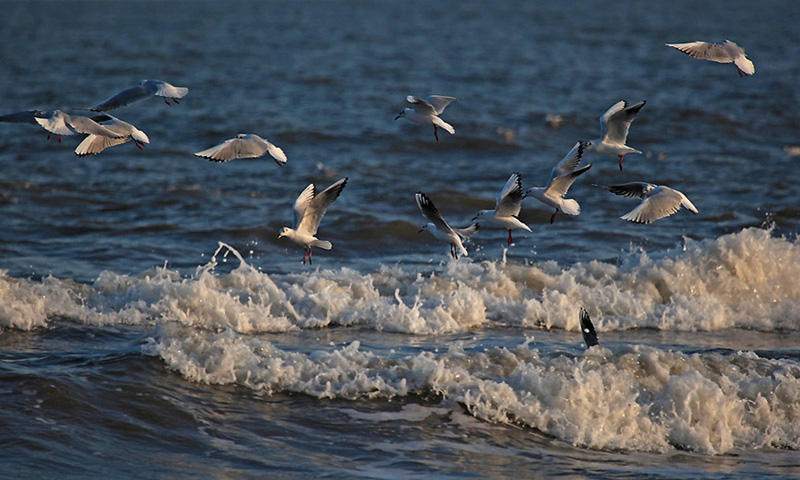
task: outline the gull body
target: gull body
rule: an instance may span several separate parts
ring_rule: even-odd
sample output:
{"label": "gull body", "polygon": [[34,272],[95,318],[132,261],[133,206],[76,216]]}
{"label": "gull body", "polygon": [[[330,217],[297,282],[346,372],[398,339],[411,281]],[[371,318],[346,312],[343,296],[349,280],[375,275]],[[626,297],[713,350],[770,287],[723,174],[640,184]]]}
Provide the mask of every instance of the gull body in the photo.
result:
{"label": "gull body", "polygon": [[169,98],[176,104],[180,103],[177,99],[185,97],[188,93],[188,88],[184,87],[177,87],[163,81],[157,80],[142,80],[138,86],[132,87],[121,91],[89,109],[92,111],[102,112],[111,110],[126,106],[155,96],[163,97],[166,104],[171,105]]}
{"label": "gull body", "polygon": [[577,142],[567,155],[552,169],[550,177],[545,187],[532,187],[526,191],[525,196],[532,196],[541,202],[555,209],[550,219],[550,223],[554,222],[556,215],[559,211],[569,215],[580,215],[580,206],[576,200],[564,198],[576,178],[591,168],[591,164],[578,168],[583,152],[588,145],[583,142]]}
{"label": "gull body", "polygon": [[454,97],[431,95],[425,100],[409,95],[406,100],[415,106],[412,108],[406,108],[397,115],[394,119],[404,118],[414,123],[425,126],[433,126],[436,140],[439,141],[438,132],[438,128],[442,128],[452,135],[455,131],[454,127],[443,121],[439,116],[451,102],[459,99]]}
{"label": "gull body", "polygon": [[621,100],[608,109],[600,118],[601,132],[601,137],[597,139],[590,141],[586,149],[594,151],[603,154],[618,156],[620,172],[623,168],[623,156],[630,153],[636,153],[641,154],[642,152],[626,145],[627,138],[631,124],[641,109],[646,103],[646,101],[642,101],[630,106],[626,101]]}
{"label": "gull body", "polygon": [[625,184],[609,186],[594,185],[621,196],[642,199],[641,203],[635,208],[620,218],[633,222],[646,224],[673,214],[683,207],[695,214],[699,211],[682,192],[663,185],[656,185],[644,182],[633,182]]}
{"label": "gull body", "polygon": [[480,210],[473,219],[490,225],[499,228],[503,228],[508,230],[508,243],[509,247],[513,243],[512,234],[513,229],[523,229],[530,232],[532,230],[517,217],[521,209],[521,202],[523,198],[523,193],[520,174],[515,172],[511,174],[505,185],[496,198],[496,207],[492,210]]}
{"label": "gull body", "polygon": [[115,132],[96,122],[88,117],[67,114],[59,110],[54,110],[50,116],[46,117],[35,117],[36,122],[48,131],[59,136],[59,143],[61,140],[61,136],[66,135],[81,134],[98,135],[110,138],[117,139],[123,138],[127,135]]}
{"label": "gull body", "polygon": [[304,247],[304,254],[302,262],[305,265],[307,253],[309,264],[312,263],[313,247],[319,247],[329,251],[333,245],[328,241],[319,240],[316,236],[320,221],[329,207],[339,196],[346,185],[348,178],[343,178],[334,183],[321,192],[317,192],[316,187],[313,183],[308,185],[297,198],[294,204],[294,222],[292,228],[284,227],[279,234],[279,238],[286,237],[295,243]]}
{"label": "gull body", "polygon": [[149,144],[149,138],[145,133],[134,126],[117,118],[107,114],[103,114],[90,118],[94,121],[100,124],[109,130],[123,136],[119,138],[111,138],[103,135],[91,134],[84,139],[75,149],[75,154],[79,156],[84,156],[97,154],[110,147],[133,141],[138,148],[142,149],[144,144]]}
{"label": "gull body", "polygon": [[733,63],[737,68],[740,77],[752,75],[756,72],[753,62],[746,57],[744,49],[733,42],[726,40],[721,43],[716,43],[701,41],[673,44],[665,44],[667,46],[675,48],[682,52],[695,58],[721,63]]}
{"label": "gull body", "polygon": [[429,232],[438,239],[449,243],[451,247],[451,257],[457,260],[459,251],[464,256],[468,256],[468,252],[463,245],[463,240],[467,239],[479,230],[479,224],[474,223],[469,227],[462,229],[455,229],[449,226],[443,217],[430,199],[423,192],[416,192],[415,199],[418,207],[423,216],[430,220],[430,223],[426,223],[419,232],[425,231]]}
{"label": "gull body", "polygon": [[240,133],[235,138],[229,139],[222,143],[214,147],[195,153],[194,155],[214,161],[219,162],[226,162],[233,159],[242,158],[255,158],[260,157],[267,153],[271,156],[277,165],[282,166],[287,162],[287,158],[283,150],[266,140],[255,134],[246,134]]}

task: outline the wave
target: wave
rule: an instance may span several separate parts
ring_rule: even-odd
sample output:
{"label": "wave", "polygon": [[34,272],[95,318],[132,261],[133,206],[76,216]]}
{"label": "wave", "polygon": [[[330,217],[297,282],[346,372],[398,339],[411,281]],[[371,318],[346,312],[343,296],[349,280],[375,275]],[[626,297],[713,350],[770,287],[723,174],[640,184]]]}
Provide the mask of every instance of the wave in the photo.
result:
{"label": "wave", "polygon": [[[796,282],[796,272],[800,271],[800,250],[796,239],[776,238],[769,230],[750,228],[703,242],[685,239],[683,247],[654,260],[645,252],[632,252],[616,264],[594,261],[564,267],[551,260],[530,265],[500,261],[472,261],[466,258],[436,266],[385,266],[366,274],[349,268],[308,270],[291,274],[266,274],[249,265],[234,249],[222,246],[210,262],[186,277],[164,265],[133,276],[105,271],[90,285],[49,277],[40,282],[13,278],[0,271],[0,294],[5,299],[0,309],[0,326],[24,330],[45,326],[53,319],[67,318],[91,324],[153,324],[172,322],[207,330],[232,329],[240,333],[278,332],[296,329],[350,326],[409,334],[442,334],[462,332],[481,327],[511,327],[579,330],[577,307],[587,308],[601,332],[647,327],[670,331],[714,331],[735,328],[769,331],[800,331],[800,289]],[[226,273],[220,270],[232,253],[240,264]]]}

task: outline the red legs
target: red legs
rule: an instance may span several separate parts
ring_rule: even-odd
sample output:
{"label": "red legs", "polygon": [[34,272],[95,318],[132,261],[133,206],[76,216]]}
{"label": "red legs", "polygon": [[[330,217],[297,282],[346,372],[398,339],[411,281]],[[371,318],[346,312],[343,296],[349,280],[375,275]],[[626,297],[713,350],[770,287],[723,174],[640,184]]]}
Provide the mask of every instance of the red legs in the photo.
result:
{"label": "red legs", "polygon": [[143,150],[143,146],[138,140],[134,140],[135,145],[141,150]]}
{"label": "red legs", "polygon": [[[165,97],[164,98],[165,103],[169,106],[171,106],[171,104],[169,100]],[[176,104],[178,104],[180,103],[176,98],[172,97],[172,101]]]}
{"label": "red legs", "polygon": [[[62,136],[59,136],[57,139],[58,143],[61,143],[62,141]],[[50,140],[51,138],[51,134],[48,133],[47,138],[47,140]]]}
{"label": "red legs", "polygon": [[434,127],[434,134],[437,142],[439,142],[438,132],[438,128],[435,124]]}
{"label": "red legs", "polygon": [[554,213],[552,215],[550,221],[551,224],[553,224],[557,214],[559,210],[557,208]]}
{"label": "red legs", "polygon": [[312,248],[309,246],[304,249],[304,254],[302,262],[304,266],[306,262],[306,253],[308,253],[308,259],[309,265],[312,265],[312,256],[313,252]]}
{"label": "red legs", "polygon": [[737,66],[737,70],[739,74],[740,78],[744,78],[744,74],[743,76],[742,72],[740,68],[739,70]]}
{"label": "red legs", "polygon": [[623,155],[619,155],[619,168],[621,172],[623,169]]}
{"label": "red legs", "polygon": [[280,167],[284,166],[283,165],[281,162],[275,159],[274,158],[275,163]]}
{"label": "red legs", "polygon": [[456,245],[451,243],[450,245],[451,247],[451,257],[454,259],[458,259],[458,256],[457,249]]}
{"label": "red legs", "polygon": [[171,106],[171,104],[165,96],[164,98],[164,102],[169,106]]}
{"label": "red legs", "polygon": [[511,246],[513,242],[512,236],[512,232],[510,228],[508,231],[509,232],[508,239],[508,246]]}

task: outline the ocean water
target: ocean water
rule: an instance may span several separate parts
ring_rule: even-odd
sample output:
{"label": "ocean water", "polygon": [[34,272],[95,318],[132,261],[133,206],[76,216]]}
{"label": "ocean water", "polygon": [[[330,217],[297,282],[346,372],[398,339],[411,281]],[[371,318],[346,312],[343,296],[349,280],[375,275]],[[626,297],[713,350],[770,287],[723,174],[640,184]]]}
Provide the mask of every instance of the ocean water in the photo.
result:
{"label": "ocean water", "polygon": [[[800,192],[798,188],[800,40],[795,2],[542,2],[460,2],[52,1],[0,2],[0,115],[33,108],[79,111],[149,77],[190,88],[178,106],[151,99],[111,113],[145,130],[152,142],[141,151],[129,143],[83,159],[72,154],[79,138],[47,139],[46,131],[30,124],[0,124],[0,478],[704,478],[797,478],[800,471]],[[425,191],[453,225],[467,225],[477,209],[489,208],[511,172],[521,172],[524,187],[544,184],[553,165],[578,141],[598,137],[600,114],[619,100],[647,100],[627,139],[643,155],[627,155],[622,173],[614,157],[585,153],[593,167],[569,191],[582,204],[582,215],[549,221],[552,211],[527,198],[520,216],[533,232],[516,231],[510,248],[504,231],[484,227],[467,245],[469,256],[452,261],[447,245],[418,230],[424,222],[414,202],[414,191]],[[277,237],[281,227],[291,225],[293,201],[308,183],[326,186],[345,176],[349,184],[324,218],[318,236],[333,243],[332,251],[315,250],[313,265],[301,265],[302,249]],[[640,180],[669,185],[684,192],[700,210],[696,217],[685,210],[646,226],[619,220],[636,202],[590,186]],[[191,155],[241,132],[258,134],[283,148],[290,160],[283,169],[264,157],[217,164]],[[740,79],[734,66],[694,60],[663,43],[727,39],[743,45],[757,68],[754,77]],[[457,96],[441,117],[457,129],[454,136],[394,119],[408,94]],[[600,335],[600,346],[585,350],[579,329],[578,308],[588,310]]]}

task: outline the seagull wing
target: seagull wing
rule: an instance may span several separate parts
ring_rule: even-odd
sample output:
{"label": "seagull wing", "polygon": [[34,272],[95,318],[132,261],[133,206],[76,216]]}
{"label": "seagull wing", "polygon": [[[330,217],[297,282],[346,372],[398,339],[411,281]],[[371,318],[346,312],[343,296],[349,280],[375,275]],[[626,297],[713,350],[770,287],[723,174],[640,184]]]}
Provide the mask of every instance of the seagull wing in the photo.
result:
{"label": "seagull wing", "polygon": [[441,114],[450,103],[459,99],[455,97],[442,96],[438,95],[431,95],[426,99],[429,104],[433,107],[434,111],[437,115]]}
{"label": "seagull wing", "polygon": [[27,110],[0,116],[0,122],[19,123],[27,123],[37,125],[36,118],[48,117],[52,113],[39,110]]}
{"label": "seagull wing", "polygon": [[436,115],[436,109],[432,104],[425,100],[410,95],[406,97],[408,102],[414,105],[414,110],[421,114]]}
{"label": "seagull wing", "polygon": [[576,170],[581,160],[584,149],[584,144],[581,142],[577,142],[565,157],[561,159],[557,165],[553,167],[550,177],[548,181],[548,185],[556,178],[571,173]]}
{"label": "seagull wing", "polygon": [[684,196],[679,192],[666,186],[659,186],[641,202],[638,206],[620,218],[637,223],[648,223],[673,214],[677,212],[681,207]]}
{"label": "seagull wing", "polygon": [[589,164],[579,169],[562,175],[552,180],[545,190],[545,194],[551,196],[564,197],[577,177],[589,170],[593,164]]}
{"label": "seagull wing", "polygon": [[82,134],[88,134],[105,136],[111,138],[124,138],[130,135],[127,133],[119,133],[103,126],[88,117],[74,116],[65,116],[65,122],[76,132]]}
{"label": "seagull wing", "polygon": [[143,85],[138,85],[138,86],[126,89],[117,93],[100,103],[90,108],[89,110],[99,112],[107,111],[123,107],[142,100],[152,97],[153,93],[152,91]]}
{"label": "seagull wing", "polygon": [[675,48],[682,52],[695,58],[707,60],[720,63],[731,63],[733,60],[731,53],[723,44],[700,41],[695,42],[672,44],[666,44],[667,46]]}
{"label": "seagull wing", "polygon": [[100,135],[96,135],[92,134],[87,136],[75,149],[75,154],[80,157],[97,154],[110,147],[125,143],[130,141],[132,137],[128,136],[121,138],[111,138]]}
{"label": "seagull wing", "polygon": [[[339,196],[346,185],[348,177],[339,180],[314,196],[307,201],[301,218],[299,218],[296,230],[300,233],[315,235],[317,231],[320,221],[329,207]],[[297,214],[298,207],[296,201],[295,208]]]}
{"label": "seagull wing", "polygon": [[580,310],[580,321],[584,342],[587,348],[594,346],[599,345],[598,337],[595,329],[593,325],[590,317],[587,311],[581,307]]}
{"label": "seagull wing", "polygon": [[622,102],[622,108],[619,108],[609,115],[610,110],[604,115],[606,127],[602,137],[610,143],[625,144],[630,126],[632,122],[646,103],[646,101],[642,101],[630,106],[626,102],[622,101],[617,103],[612,109],[619,106]]}
{"label": "seagull wing", "polygon": [[643,199],[645,190],[649,186],[654,187],[653,185],[643,182],[633,182],[631,183],[608,186],[594,185],[594,186],[605,189],[617,195],[625,197]]}
{"label": "seagull wing", "polygon": [[449,233],[454,231],[447,223],[431,200],[422,192],[415,192],[415,199],[418,207],[423,216],[430,220],[435,225],[437,229],[444,233]]}
{"label": "seagull wing", "polygon": [[511,174],[506,184],[498,195],[496,199],[495,216],[500,217],[514,216],[518,215],[521,209],[521,205],[523,194],[521,179],[520,174],[515,172]]}

